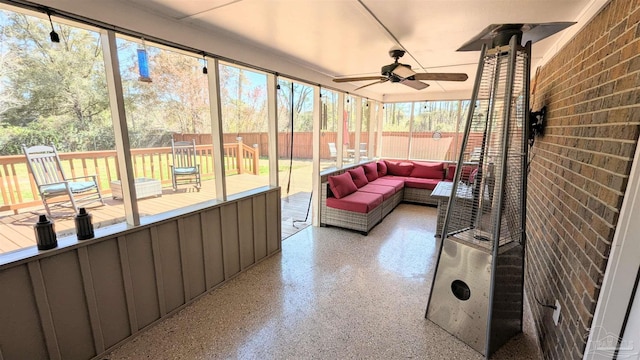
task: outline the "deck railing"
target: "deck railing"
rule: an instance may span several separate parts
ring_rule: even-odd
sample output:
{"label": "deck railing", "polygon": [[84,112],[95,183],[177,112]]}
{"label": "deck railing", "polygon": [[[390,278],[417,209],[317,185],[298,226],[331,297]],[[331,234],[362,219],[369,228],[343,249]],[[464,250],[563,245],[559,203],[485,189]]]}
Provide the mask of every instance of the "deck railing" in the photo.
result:
{"label": "deck railing", "polygon": [[[18,209],[35,206],[41,204],[36,185],[28,169],[25,155],[12,155],[10,156],[0,156],[0,211],[12,211],[17,214]],[[102,194],[111,194],[111,181],[119,180],[116,150],[99,151],[64,153],[58,153],[66,175],[70,177],[97,175]],[[131,156],[135,178],[151,178],[159,180],[164,184],[171,184],[170,166],[171,162],[171,147],[131,149]],[[247,146],[240,140],[236,143],[224,143],[224,162],[226,175],[249,173],[259,175],[259,148]],[[211,145],[196,145],[202,179],[214,178],[213,155],[213,149]]]}

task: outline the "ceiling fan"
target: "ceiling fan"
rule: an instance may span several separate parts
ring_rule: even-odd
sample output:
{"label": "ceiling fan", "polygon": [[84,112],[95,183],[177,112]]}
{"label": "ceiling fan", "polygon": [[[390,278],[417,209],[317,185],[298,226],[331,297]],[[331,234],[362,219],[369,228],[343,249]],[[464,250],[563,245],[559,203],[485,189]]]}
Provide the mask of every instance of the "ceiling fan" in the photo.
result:
{"label": "ceiling fan", "polygon": [[389,55],[395,59],[394,63],[381,67],[381,75],[377,76],[348,77],[342,78],[336,78],[332,80],[338,83],[347,82],[376,80],[375,82],[364,85],[357,88],[355,90],[361,89],[365,87],[390,81],[394,83],[401,83],[417,90],[421,90],[426,88],[430,85],[419,80],[434,81],[466,81],[468,77],[466,73],[417,73],[412,70],[410,65],[399,63],[398,60],[405,54],[405,50],[398,47],[392,47],[389,51]]}

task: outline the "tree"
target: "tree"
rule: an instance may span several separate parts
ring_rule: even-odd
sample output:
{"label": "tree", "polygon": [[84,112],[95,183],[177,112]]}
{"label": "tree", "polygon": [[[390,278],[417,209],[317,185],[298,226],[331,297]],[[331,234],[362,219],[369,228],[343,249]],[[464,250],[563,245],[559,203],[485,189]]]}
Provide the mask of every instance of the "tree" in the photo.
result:
{"label": "tree", "polygon": [[56,31],[60,36],[60,44],[54,44],[49,41],[50,24],[43,20],[17,13],[5,12],[6,16],[0,17],[5,51],[15,57],[3,70],[2,76],[3,84],[2,95],[4,108],[0,115],[0,124],[7,129],[14,127],[26,127],[25,131],[12,131],[15,135],[39,129],[54,130],[61,151],[87,150],[93,147],[95,143],[92,139],[105,126],[110,127],[108,100],[101,49],[100,38],[96,33],[63,25],[56,26]]}

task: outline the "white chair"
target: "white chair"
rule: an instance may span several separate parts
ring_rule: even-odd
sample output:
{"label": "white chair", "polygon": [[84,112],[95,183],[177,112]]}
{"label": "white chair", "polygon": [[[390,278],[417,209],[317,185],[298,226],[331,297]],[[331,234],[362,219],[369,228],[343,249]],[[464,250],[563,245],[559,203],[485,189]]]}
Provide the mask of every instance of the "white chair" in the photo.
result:
{"label": "white chair", "polygon": [[201,186],[200,167],[197,163],[197,157],[195,140],[189,141],[179,141],[175,142],[172,138],[171,142],[172,148],[172,158],[173,162],[171,166],[172,182],[173,190],[176,191],[179,184],[195,184],[196,189],[200,191]]}
{"label": "white chair", "polygon": [[[96,175],[82,176],[81,177],[69,178],[64,173],[60,159],[53,143],[51,146],[38,146],[26,147],[26,145],[22,145],[23,151],[27,159],[27,164],[32,175],[46,211],[49,216],[51,216],[48,200],[54,198],[66,195],[75,213],[78,213],[78,209],[79,205],[90,203],[94,201],[100,201],[104,206],[104,202],[99,188]],[[66,205],[65,201],[56,201],[61,205]]]}
{"label": "white chair", "polygon": [[332,142],[331,142],[329,143],[328,143],[330,154],[330,159],[335,161],[337,158],[337,151],[336,144]]}

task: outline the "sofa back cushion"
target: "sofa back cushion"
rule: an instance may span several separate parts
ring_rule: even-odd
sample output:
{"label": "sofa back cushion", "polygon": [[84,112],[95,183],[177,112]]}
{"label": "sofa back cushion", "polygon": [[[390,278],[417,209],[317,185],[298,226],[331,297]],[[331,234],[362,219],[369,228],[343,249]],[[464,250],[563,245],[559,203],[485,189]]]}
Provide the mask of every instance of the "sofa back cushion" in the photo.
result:
{"label": "sofa back cushion", "polygon": [[[461,176],[460,180],[465,182],[469,181],[469,178],[473,170],[477,168],[476,166],[467,165],[463,165],[462,170]],[[454,178],[456,169],[456,165],[452,164],[451,163],[448,167],[446,175],[446,179],[452,181]]]}
{"label": "sofa back cushion", "polygon": [[362,166],[352,169],[348,170],[348,172],[351,176],[353,181],[357,188],[360,188],[368,184],[368,180],[365,174],[365,172]]}
{"label": "sofa back cushion", "polygon": [[401,176],[410,176],[411,173],[413,169],[413,163],[409,163],[393,162],[384,160],[387,166],[388,171],[386,172],[390,175]]}
{"label": "sofa back cushion", "polygon": [[388,171],[387,166],[385,161],[381,161],[377,162],[378,177],[381,177],[386,176]]}
{"label": "sofa back cushion", "polygon": [[412,172],[410,173],[410,177],[431,179],[444,180],[444,163],[428,163],[414,162]]}
{"label": "sofa back cushion", "polygon": [[350,172],[346,172],[339,175],[329,176],[328,179],[330,189],[335,197],[339,199],[353,193],[357,191],[357,187],[353,181]]}
{"label": "sofa back cushion", "polygon": [[368,181],[370,182],[376,180],[378,177],[378,168],[376,163],[375,162],[371,162],[363,165],[363,168]]}

